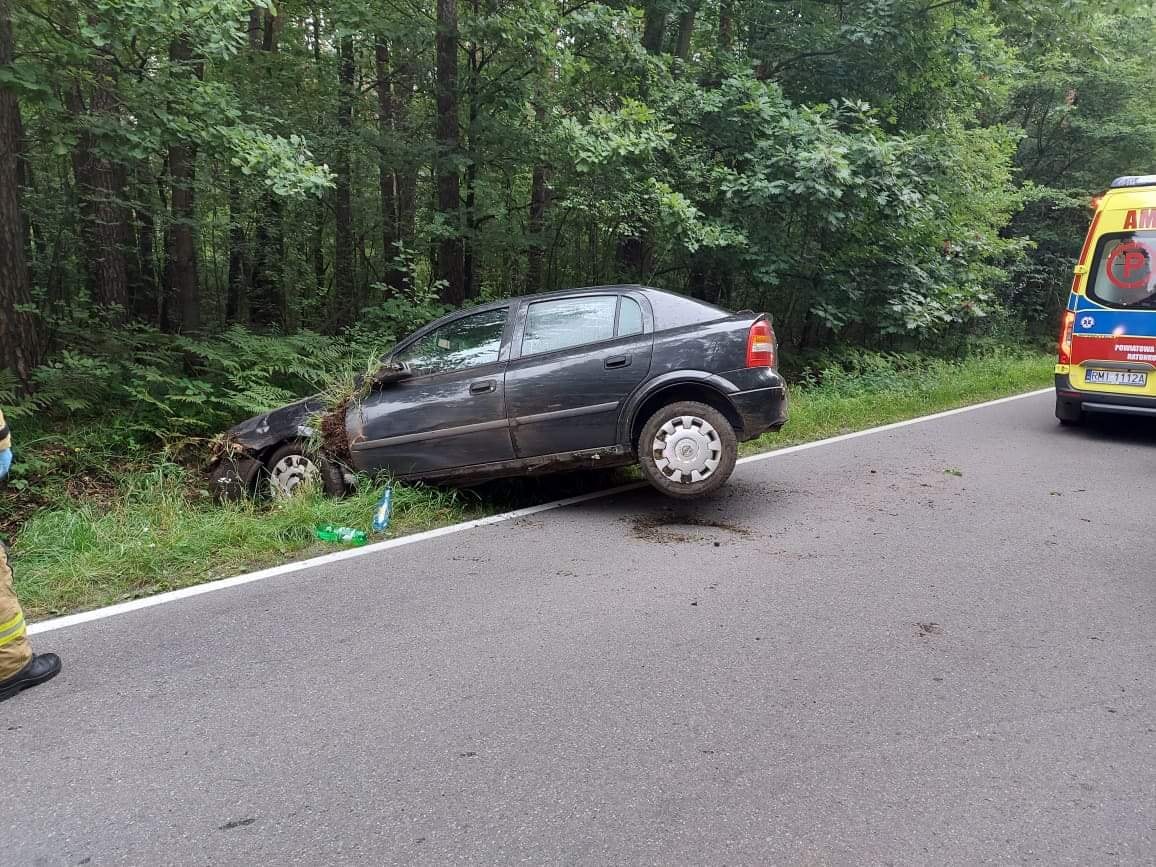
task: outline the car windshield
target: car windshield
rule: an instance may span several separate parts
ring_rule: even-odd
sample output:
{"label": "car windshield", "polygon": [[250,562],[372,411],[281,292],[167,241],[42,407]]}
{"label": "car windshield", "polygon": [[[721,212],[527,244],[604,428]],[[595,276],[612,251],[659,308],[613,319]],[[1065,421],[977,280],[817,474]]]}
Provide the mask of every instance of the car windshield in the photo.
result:
{"label": "car windshield", "polygon": [[1156,307],[1156,270],[1153,266],[1153,260],[1156,255],[1156,231],[1139,231],[1107,235],[1100,240],[1089,281],[1088,295],[1095,301],[1114,307]]}

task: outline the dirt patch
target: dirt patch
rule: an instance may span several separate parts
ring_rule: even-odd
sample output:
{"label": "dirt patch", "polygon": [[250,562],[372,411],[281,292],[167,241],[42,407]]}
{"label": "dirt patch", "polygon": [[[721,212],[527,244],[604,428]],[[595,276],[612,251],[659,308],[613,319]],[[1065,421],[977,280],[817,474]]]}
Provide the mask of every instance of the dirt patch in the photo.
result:
{"label": "dirt patch", "polygon": [[720,535],[748,538],[754,534],[749,529],[723,521],[682,514],[671,514],[656,516],[641,516],[633,519],[631,523],[631,532],[634,537],[643,541],[660,544],[703,542],[713,542],[717,548],[721,545]]}
{"label": "dirt patch", "polygon": [[916,632],[919,637],[924,637],[943,634],[944,630],[943,626],[934,622],[921,623],[915,623]]}
{"label": "dirt patch", "polygon": [[346,418],[349,402],[346,401],[327,412],[320,419],[320,430],[324,452],[331,457],[346,465],[351,465],[351,448],[346,425]]}

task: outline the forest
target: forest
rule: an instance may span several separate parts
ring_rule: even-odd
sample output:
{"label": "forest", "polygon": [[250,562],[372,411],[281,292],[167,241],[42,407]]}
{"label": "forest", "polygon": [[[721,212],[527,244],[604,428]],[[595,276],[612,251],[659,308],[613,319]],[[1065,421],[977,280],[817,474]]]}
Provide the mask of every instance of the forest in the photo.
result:
{"label": "forest", "polygon": [[[975,335],[1050,333],[1088,217],[1088,200],[1117,174],[1151,171],[1156,162],[1150,5],[1052,0],[657,0],[645,6],[583,0],[360,0],[254,5],[236,0],[0,0],[0,334],[5,394],[70,398],[59,365],[90,381],[124,349],[152,350],[159,379],[218,365],[225,334],[241,356],[276,354],[262,339],[297,336],[296,348],[334,346],[319,334],[370,343],[451,307],[512,294],[620,281],[656,285],[726,305],[770,311],[785,347],[804,350],[843,346],[931,350]],[[115,383],[163,397],[144,368]]]}

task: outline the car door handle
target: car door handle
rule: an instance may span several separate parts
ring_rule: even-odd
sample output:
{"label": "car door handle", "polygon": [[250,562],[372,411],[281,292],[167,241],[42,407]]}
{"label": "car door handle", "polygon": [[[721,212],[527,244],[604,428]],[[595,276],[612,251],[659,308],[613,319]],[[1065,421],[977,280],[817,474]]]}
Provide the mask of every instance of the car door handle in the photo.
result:
{"label": "car door handle", "polygon": [[616,369],[630,366],[632,359],[631,355],[620,355],[607,358],[604,365],[606,369]]}
{"label": "car door handle", "polygon": [[496,380],[488,380],[471,383],[469,387],[470,393],[476,395],[494,392],[496,389]]}

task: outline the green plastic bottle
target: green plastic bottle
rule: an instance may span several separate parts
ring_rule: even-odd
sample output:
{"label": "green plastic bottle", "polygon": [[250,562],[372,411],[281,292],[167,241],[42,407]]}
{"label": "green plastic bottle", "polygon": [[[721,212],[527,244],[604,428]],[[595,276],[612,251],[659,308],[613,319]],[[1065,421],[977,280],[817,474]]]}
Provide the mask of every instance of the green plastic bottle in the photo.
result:
{"label": "green plastic bottle", "polygon": [[319,540],[332,543],[339,543],[359,546],[367,544],[368,538],[364,531],[347,527],[337,527],[333,525],[328,524],[315,527],[314,533]]}

